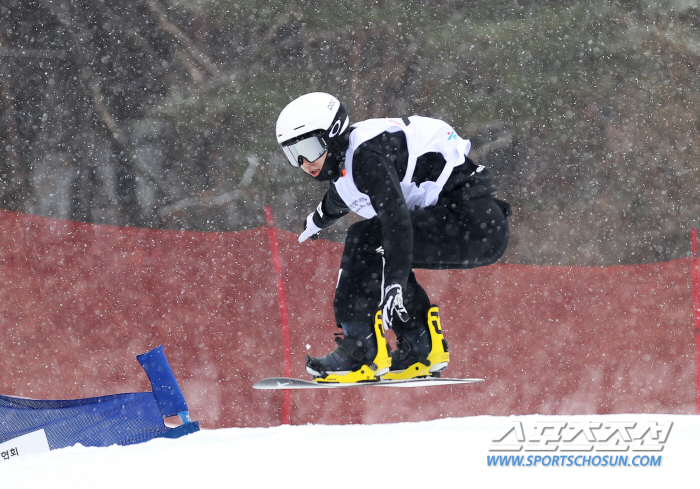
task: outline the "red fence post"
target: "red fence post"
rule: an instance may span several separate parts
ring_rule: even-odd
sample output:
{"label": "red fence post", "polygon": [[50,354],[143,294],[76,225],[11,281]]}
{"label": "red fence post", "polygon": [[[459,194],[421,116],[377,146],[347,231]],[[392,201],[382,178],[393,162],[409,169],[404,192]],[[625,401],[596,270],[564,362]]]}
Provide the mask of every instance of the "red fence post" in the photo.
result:
{"label": "red fence post", "polygon": [[[279,304],[281,323],[281,329],[283,340],[284,374],[287,378],[291,376],[291,343],[288,320],[288,314],[286,296],[277,241],[275,228],[273,227],[274,219],[272,209],[268,204],[264,208],[274,269],[276,274],[277,282],[277,292]],[[282,413],[282,424],[290,424],[291,400],[291,390],[284,390],[284,397]]]}
{"label": "red fence post", "polygon": [[697,228],[692,228],[691,233],[692,266],[693,272],[693,286],[694,308],[694,330],[696,353],[696,413],[700,415],[700,258],[698,254],[698,233]]}

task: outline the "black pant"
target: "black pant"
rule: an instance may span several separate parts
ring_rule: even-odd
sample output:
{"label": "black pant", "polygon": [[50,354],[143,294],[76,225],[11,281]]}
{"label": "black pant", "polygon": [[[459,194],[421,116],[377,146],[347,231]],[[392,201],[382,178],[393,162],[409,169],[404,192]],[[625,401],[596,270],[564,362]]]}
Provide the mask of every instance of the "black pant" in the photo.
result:
{"label": "black pant", "polygon": [[[505,207],[498,201],[488,196],[465,201],[458,199],[443,199],[434,206],[410,211],[413,229],[413,253],[412,268],[440,270],[445,269],[467,269],[493,264],[502,256],[507,246],[509,233]],[[364,321],[372,323],[380,302],[383,271],[382,254],[376,250],[382,245],[382,231],[378,217],[353,224],[348,230],[334,302],[334,311],[337,324],[352,321]],[[411,269],[404,293],[404,304],[410,315],[408,324],[394,319],[394,328],[409,329],[426,323],[427,312],[431,304],[424,289],[419,285]]]}

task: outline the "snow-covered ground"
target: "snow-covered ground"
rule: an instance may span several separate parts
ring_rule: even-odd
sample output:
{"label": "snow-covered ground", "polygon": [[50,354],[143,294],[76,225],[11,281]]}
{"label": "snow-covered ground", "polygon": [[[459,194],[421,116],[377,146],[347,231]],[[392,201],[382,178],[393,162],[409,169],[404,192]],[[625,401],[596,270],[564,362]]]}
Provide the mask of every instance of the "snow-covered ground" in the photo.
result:
{"label": "snow-covered ground", "polygon": [[[174,440],[160,439],[128,447],[89,448],[78,446],[0,462],[0,487],[9,489],[50,488],[54,489],[154,487],[171,488],[233,488],[237,487],[329,489],[386,487],[395,488],[531,488],[556,487],[600,489],[609,487],[640,488],[700,488],[700,416],[656,415],[610,415],[606,416],[569,416],[475,417],[400,424],[331,426],[317,425],[222,429],[203,431]],[[523,464],[538,462],[535,467],[489,466],[488,456],[523,455]],[[561,437],[546,444],[556,445],[557,451],[546,452],[534,446],[538,429],[546,436],[556,429]],[[587,444],[592,451],[573,452],[564,439],[578,433],[573,442]],[[506,444],[522,445],[521,452],[496,452],[491,449]],[[604,439],[625,451],[604,451]],[[628,466],[610,466],[613,461],[626,460]],[[644,447],[654,449],[654,445],[662,451],[640,451]],[[634,445],[634,438],[642,439],[644,445]]]}

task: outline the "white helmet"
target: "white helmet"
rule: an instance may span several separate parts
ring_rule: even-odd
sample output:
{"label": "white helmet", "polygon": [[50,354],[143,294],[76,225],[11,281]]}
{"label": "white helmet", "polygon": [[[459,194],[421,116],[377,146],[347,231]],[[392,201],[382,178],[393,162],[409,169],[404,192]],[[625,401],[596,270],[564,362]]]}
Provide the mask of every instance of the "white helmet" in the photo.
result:
{"label": "white helmet", "polygon": [[325,152],[331,139],[343,133],[349,125],[349,118],[345,109],[338,99],[331,95],[319,92],[315,92],[301,96],[290,103],[283,109],[278,118],[276,126],[277,141],[281,146],[291,165],[296,167],[301,166],[301,157],[305,158],[309,161],[315,161]]}

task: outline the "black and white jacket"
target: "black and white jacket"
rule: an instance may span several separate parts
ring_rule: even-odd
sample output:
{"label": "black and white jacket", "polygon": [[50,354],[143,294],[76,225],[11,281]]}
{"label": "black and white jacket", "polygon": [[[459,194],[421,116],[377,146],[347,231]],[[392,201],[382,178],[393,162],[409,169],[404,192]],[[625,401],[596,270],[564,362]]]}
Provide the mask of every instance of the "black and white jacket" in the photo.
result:
{"label": "black and white jacket", "polygon": [[314,223],[320,228],[327,227],[351,211],[365,218],[378,217],[382,227],[384,253],[386,258],[385,277],[387,284],[396,283],[404,286],[411,267],[412,256],[413,230],[409,211],[434,205],[451,195],[456,195],[461,200],[496,194],[490,173],[483,167],[477,167],[467,156],[471,146],[470,142],[459,137],[452,127],[440,120],[416,116],[398,119],[372,119],[352,125],[349,137],[349,144],[341,170],[343,175],[333,181],[313,217]]}

